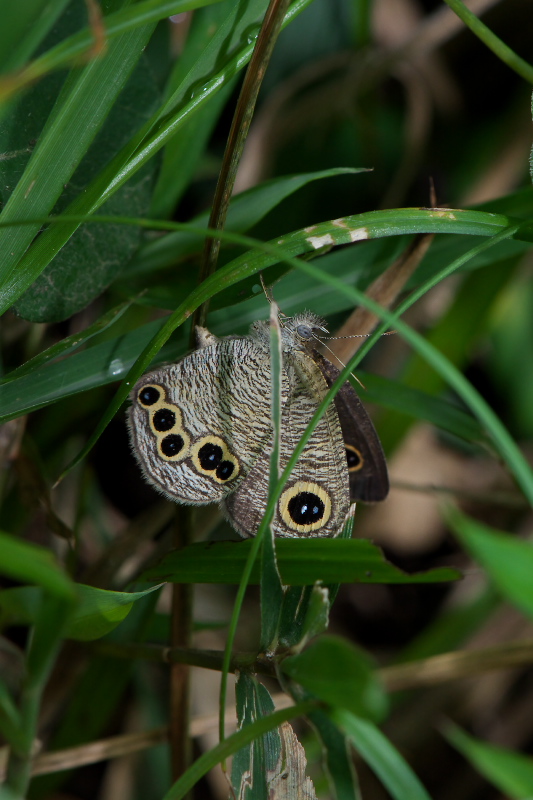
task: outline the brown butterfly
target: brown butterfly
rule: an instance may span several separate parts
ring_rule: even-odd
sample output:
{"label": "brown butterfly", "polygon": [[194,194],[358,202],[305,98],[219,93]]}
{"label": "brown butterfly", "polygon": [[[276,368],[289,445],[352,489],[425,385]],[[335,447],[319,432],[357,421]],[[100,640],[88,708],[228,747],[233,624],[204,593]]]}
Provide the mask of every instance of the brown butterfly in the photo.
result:
{"label": "brown butterfly", "polygon": [[[230,336],[219,339],[204,328],[197,328],[198,349],[176,364],[153,371],[141,378],[131,393],[130,428],[132,447],[147,480],[168,497],[180,503],[199,505],[218,502],[233,527],[244,536],[255,535],[264,514],[268,497],[270,454],[272,445],[270,335],[268,322],[255,322],[247,336]],[[388,491],[388,477],[384,454],[372,423],[350,383],[345,383],[312,433],[281,494],[272,522],[275,535],[287,537],[331,537],[341,533],[351,502],[358,500],[370,502],[384,499]],[[312,347],[324,323],[314,314],[304,313],[291,318],[280,317],[282,357],[281,396],[280,468],[284,467],[318,406],[339,371]]]}

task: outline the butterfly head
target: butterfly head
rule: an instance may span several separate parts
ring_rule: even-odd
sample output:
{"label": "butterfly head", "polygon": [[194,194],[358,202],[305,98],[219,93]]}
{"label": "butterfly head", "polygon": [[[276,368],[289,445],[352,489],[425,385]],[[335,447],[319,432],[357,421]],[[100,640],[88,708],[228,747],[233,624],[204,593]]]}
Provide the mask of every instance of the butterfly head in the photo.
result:
{"label": "butterfly head", "polygon": [[282,337],[288,346],[294,348],[295,346],[303,349],[314,348],[317,342],[320,343],[320,338],[324,333],[328,333],[324,320],[311,312],[304,312],[291,317],[282,317],[280,321],[282,333]]}

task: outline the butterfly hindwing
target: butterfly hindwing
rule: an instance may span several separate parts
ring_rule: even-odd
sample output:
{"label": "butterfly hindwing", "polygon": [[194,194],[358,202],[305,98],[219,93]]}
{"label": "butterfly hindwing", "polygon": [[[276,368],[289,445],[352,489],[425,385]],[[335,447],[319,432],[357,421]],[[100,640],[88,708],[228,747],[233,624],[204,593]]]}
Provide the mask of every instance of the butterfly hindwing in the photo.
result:
{"label": "butterfly hindwing", "polygon": [[[335,536],[341,531],[349,506],[349,485],[342,436],[335,408],[331,405],[312,433],[289,478],[282,491],[272,522],[275,535],[283,537],[318,537]],[[285,352],[282,373],[282,405],[280,447],[280,470],[285,467],[328,387],[314,361],[307,354],[289,350]],[[233,526],[243,535],[255,533],[266,509],[269,481],[269,446],[265,451],[264,457],[258,458],[235,491],[223,499],[223,508]]]}

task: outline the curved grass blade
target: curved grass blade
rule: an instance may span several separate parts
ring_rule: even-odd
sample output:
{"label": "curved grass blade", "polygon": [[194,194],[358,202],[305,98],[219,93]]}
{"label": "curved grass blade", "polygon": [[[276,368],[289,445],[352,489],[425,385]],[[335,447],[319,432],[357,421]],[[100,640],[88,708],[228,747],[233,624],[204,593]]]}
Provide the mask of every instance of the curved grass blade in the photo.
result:
{"label": "curved grass blade", "polygon": [[529,756],[524,755],[482,741],[469,735],[459,727],[447,721],[442,727],[442,731],[449,742],[492,784],[502,792],[515,800],[527,800],[533,797],[533,759]]}
{"label": "curved grass blade", "polygon": [[[3,76],[0,80],[0,102],[7,100],[16,92],[30,85],[52,71],[69,66],[74,66],[85,57],[90,56],[94,43],[94,34],[91,28],[87,27],[55,46],[13,75]],[[105,38],[107,43],[122,34],[130,31],[139,26],[152,24],[172,15],[220,2],[222,0],[145,0],[134,5],[108,15],[104,20],[105,30]],[[39,32],[42,26],[34,19],[32,28]],[[61,5],[66,5],[66,0],[61,0]],[[30,13],[26,8],[24,12],[26,16]]]}
{"label": "curved grass blade", "polygon": [[4,384],[27,375],[34,376],[35,370],[55,359],[66,356],[88,342],[93,337],[105,331],[121,318],[124,313],[131,307],[133,301],[127,301],[111,309],[100,317],[96,322],[78,334],[74,334],[58,342],[32,358],[19,367],[11,371],[0,383]]}
{"label": "curved grass blade", "polygon": [[376,774],[395,800],[432,800],[427,792],[411,769],[399,753],[373,723],[355,716],[351,712],[337,708],[327,713],[333,722],[343,730],[361,756]]}
{"label": "curved grass blade", "polygon": [[531,618],[533,618],[533,588],[531,578],[533,570],[533,545],[530,541],[518,540],[510,535],[492,528],[466,516],[453,507],[448,507],[445,512],[445,516],[452,529],[472,556],[483,566],[499,591],[511,602]]}
{"label": "curved grass blade", "polygon": [[[234,196],[231,201],[226,222],[226,230],[237,232],[244,232],[258,223],[263,217],[283,200],[313,181],[340,175],[357,174],[365,170],[354,168],[336,168],[332,169],[283,177],[270,180]],[[184,231],[175,231],[142,246],[128,267],[128,277],[172,265],[181,257],[200,250],[205,237],[201,235]],[[209,215],[206,211],[191,220],[191,224],[201,228],[207,228]]]}

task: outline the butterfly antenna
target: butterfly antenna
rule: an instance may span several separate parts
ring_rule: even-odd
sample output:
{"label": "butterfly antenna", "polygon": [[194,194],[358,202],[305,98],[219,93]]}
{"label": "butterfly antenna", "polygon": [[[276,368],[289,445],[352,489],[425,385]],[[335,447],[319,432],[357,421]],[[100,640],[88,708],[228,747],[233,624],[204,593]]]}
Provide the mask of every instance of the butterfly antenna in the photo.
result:
{"label": "butterfly antenna", "polygon": [[[367,338],[371,336],[371,332],[366,334],[354,334],[343,336],[333,336],[323,337],[329,340],[335,340],[357,338]],[[390,331],[386,331],[379,336],[385,336],[395,334],[398,332],[395,329]]]}
{"label": "butterfly antenna", "polygon": [[[345,369],[346,365],[334,352],[327,344],[318,337],[313,334],[313,338],[318,342],[328,351],[332,354],[336,361],[342,365]],[[364,390],[366,390],[366,388],[359,378],[352,372],[351,375]],[[329,339],[342,338],[352,338],[350,337],[325,337]],[[325,330],[323,327],[321,330]]]}
{"label": "butterfly antenna", "polygon": [[261,285],[267,300],[271,306],[275,302],[274,300],[272,291],[265,283],[262,272],[259,273]]}

